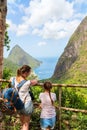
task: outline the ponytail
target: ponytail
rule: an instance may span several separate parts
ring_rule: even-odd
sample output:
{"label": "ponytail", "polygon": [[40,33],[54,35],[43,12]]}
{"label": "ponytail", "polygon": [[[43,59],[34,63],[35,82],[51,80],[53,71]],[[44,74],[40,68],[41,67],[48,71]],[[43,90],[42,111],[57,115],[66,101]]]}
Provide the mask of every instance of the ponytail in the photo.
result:
{"label": "ponytail", "polygon": [[47,81],[44,83],[44,89],[47,90],[48,90],[50,99],[53,106],[53,100],[52,99],[50,90],[52,89],[52,85],[51,82]]}
{"label": "ponytail", "polygon": [[17,71],[17,76],[20,76],[21,74],[21,72],[19,68]]}
{"label": "ponytail", "polygon": [[52,106],[53,105],[53,101],[51,96],[51,92],[49,90],[49,95],[51,102]]}

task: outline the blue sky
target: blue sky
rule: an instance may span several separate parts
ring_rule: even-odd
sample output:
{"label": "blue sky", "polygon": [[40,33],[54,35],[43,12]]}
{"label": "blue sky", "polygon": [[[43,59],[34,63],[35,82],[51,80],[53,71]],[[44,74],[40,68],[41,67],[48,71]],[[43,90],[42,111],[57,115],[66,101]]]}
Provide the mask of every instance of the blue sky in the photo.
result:
{"label": "blue sky", "polygon": [[[63,52],[65,47],[67,44],[70,37],[73,33],[82,20],[87,14],[87,1],[85,0],[7,0],[7,6],[8,10],[7,12],[6,23],[10,24],[9,25],[8,33],[11,40],[10,46],[10,50],[17,44],[28,53],[34,57],[36,58],[39,57],[59,57],[62,53]],[[10,51],[7,52],[5,48],[4,50],[4,57],[7,57]]]}

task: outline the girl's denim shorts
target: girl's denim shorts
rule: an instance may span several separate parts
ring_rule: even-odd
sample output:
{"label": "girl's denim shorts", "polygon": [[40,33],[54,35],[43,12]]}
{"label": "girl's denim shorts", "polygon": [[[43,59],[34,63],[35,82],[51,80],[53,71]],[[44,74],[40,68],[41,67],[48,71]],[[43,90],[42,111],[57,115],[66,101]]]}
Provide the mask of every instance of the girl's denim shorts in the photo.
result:
{"label": "girl's denim shorts", "polygon": [[54,129],[55,124],[56,120],[56,115],[55,117],[49,118],[41,118],[40,121],[41,128],[42,130],[46,130],[46,128],[51,127],[49,128]]}
{"label": "girl's denim shorts", "polygon": [[31,115],[33,111],[34,107],[33,106],[33,102],[31,101],[29,102],[24,104],[24,108],[18,112],[21,114],[27,115]]}

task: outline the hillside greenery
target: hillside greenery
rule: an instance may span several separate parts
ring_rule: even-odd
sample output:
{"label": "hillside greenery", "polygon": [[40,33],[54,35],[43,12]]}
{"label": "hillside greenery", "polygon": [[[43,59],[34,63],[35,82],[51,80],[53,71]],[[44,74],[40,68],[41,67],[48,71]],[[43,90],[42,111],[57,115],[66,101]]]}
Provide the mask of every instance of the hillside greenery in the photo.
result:
{"label": "hillside greenery", "polygon": [[[7,69],[9,73],[10,71],[10,76],[15,75],[16,75],[16,73],[17,69],[21,66],[19,66],[16,64],[4,58],[4,72],[5,74]],[[7,77],[3,75],[4,76],[2,77],[7,79],[8,78],[9,80],[9,76],[7,76]]]}
{"label": "hillside greenery", "polygon": [[84,43],[80,48],[80,52],[78,57],[76,61],[74,62],[70,68],[59,80],[55,80],[56,82],[70,84],[87,84],[87,43]]}
{"label": "hillside greenery", "polygon": [[[82,92],[78,90],[80,89],[63,88],[62,91],[62,106],[67,107],[75,108],[80,109],[87,109],[87,102],[85,97]],[[67,128],[65,124],[64,125],[63,121],[67,121],[69,124],[70,130],[74,129],[77,130],[82,130],[82,129],[86,130],[87,128],[86,121],[87,123],[87,116],[81,113],[77,113],[77,114],[73,112],[67,111],[62,111],[62,129],[60,130],[66,130]],[[6,129],[5,130],[13,129],[18,130],[22,127],[21,126],[19,118],[17,120],[15,117],[11,117],[10,115],[10,117],[5,115],[3,119],[4,121],[4,125],[2,126]],[[40,114],[41,110],[37,108],[35,108],[33,113],[31,117],[30,126],[31,130],[36,130],[40,129]],[[37,102],[40,103],[38,99],[39,95],[43,90],[43,88],[38,86],[34,87],[32,87],[32,91],[35,96],[35,98],[33,102]],[[7,69],[5,69],[3,75],[5,79],[8,79],[10,77],[11,73],[12,72]],[[52,91],[56,93],[57,97],[57,100],[56,105],[58,105],[58,90],[59,92],[58,88],[54,87],[53,87]],[[59,129],[58,128],[58,119],[56,123],[55,130]],[[58,109],[57,111],[57,117],[58,115]],[[4,86],[5,87],[6,83]]]}
{"label": "hillside greenery", "polygon": [[9,74],[11,75],[7,76],[9,79],[9,76],[15,76],[18,68],[25,64],[29,65],[30,66],[31,66],[33,72],[33,69],[39,66],[41,66],[39,65],[43,62],[39,61],[33,57],[31,56],[27,53],[20,47],[17,45],[10,51],[10,53],[7,58],[4,58],[4,64],[3,68],[4,66],[4,71],[3,78],[6,78],[6,76],[7,71],[11,73]]}

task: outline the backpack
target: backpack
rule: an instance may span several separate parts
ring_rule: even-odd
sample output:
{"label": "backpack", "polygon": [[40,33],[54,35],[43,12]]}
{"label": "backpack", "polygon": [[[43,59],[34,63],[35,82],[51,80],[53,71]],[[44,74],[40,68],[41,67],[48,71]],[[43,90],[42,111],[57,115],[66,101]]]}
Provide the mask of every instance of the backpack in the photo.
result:
{"label": "backpack", "polygon": [[[15,87],[7,88],[7,90],[3,91],[3,95],[4,101],[8,109],[9,107],[10,110],[14,110],[15,107],[17,111],[18,110],[19,110],[23,109],[24,105],[24,103],[20,98],[18,93],[23,84],[27,81],[26,80],[22,80],[17,86],[17,90]],[[12,85],[13,87],[15,83],[15,78],[13,78]]]}

